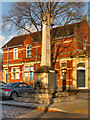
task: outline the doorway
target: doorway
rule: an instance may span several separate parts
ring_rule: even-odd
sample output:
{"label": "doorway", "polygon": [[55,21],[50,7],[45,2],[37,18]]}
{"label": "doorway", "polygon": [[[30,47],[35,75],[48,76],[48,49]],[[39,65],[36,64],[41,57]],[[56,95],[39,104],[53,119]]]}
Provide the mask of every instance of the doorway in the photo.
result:
{"label": "doorway", "polygon": [[85,70],[77,70],[77,88],[84,87],[85,87]]}
{"label": "doorway", "polygon": [[63,91],[67,90],[66,89],[66,72],[64,72],[63,75]]}
{"label": "doorway", "polygon": [[85,88],[86,86],[86,67],[84,63],[79,63],[77,66],[77,88],[81,89],[79,88]]}

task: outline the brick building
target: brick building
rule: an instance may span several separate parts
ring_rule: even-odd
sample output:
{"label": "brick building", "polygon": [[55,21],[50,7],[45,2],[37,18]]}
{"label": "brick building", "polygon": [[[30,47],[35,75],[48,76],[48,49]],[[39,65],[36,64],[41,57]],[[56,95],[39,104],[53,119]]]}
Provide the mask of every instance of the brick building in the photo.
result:
{"label": "brick building", "polygon": [[[54,69],[56,69],[58,73],[57,74],[57,86],[62,89],[64,90],[67,89],[88,89],[89,87],[90,76],[89,75],[90,68],[89,67],[90,59],[89,54],[90,48],[89,34],[89,27],[87,21],[83,20],[83,21],[65,26],[54,28],[52,30],[53,37],[56,36],[56,43],[53,50],[54,56],[53,58],[55,58],[56,52],[58,49],[58,55]],[[40,67],[41,59],[41,32],[34,32],[34,33],[22,35],[14,37],[7,43],[2,47],[3,51],[3,81],[6,82],[10,83],[11,82],[23,82],[23,81],[29,84],[34,86],[34,82],[35,76],[34,71],[38,68]],[[56,31],[58,31],[58,35],[56,35]],[[64,31],[64,34],[62,34],[62,31]]]}

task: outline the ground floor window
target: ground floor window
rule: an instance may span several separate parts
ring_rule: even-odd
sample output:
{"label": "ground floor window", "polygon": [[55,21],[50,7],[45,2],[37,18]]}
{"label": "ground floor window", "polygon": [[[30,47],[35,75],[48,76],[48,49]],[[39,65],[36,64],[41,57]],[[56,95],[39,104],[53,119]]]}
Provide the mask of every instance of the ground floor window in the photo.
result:
{"label": "ground floor window", "polygon": [[20,68],[18,67],[13,67],[12,70],[12,79],[20,79]]}
{"label": "ground floor window", "polygon": [[62,80],[66,80],[66,63],[61,63],[61,78]]}
{"label": "ground floor window", "polygon": [[25,72],[25,80],[28,80],[28,72]]}
{"label": "ground floor window", "polygon": [[63,91],[66,90],[66,73],[67,65],[64,61],[62,64],[61,62],[61,75],[62,83],[62,87]]}
{"label": "ground floor window", "polygon": [[33,79],[33,66],[25,66],[24,69],[25,81],[32,81]]}
{"label": "ground floor window", "polygon": [[34,80],[33,79],[33,66],[30,66],[30,81]]}

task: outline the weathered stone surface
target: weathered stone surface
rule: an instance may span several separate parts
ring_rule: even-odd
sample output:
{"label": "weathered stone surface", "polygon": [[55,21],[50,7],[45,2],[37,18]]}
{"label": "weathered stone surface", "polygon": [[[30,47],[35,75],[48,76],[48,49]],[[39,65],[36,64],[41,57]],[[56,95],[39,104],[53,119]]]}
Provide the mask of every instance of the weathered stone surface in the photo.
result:
{"label": "weathered stone surface", "polygon": [[69,96],[69,93],[67,92],[60,92],[59,94],[62,96]]}
{"label": "weathered stone surface", "polygon": [[75,96],[73,95],[71,96],[70,97],[68,92],[57,92],[56,90],[56,92],[52,90],[44,89],[36,89],[32,91],[30,91],[27,93],[23,94],[23,97],[19,97],[15,99],[15,101],[26,102],[36,103],[45,104],[56,103],[64,101],[73,100],[75,99]]}

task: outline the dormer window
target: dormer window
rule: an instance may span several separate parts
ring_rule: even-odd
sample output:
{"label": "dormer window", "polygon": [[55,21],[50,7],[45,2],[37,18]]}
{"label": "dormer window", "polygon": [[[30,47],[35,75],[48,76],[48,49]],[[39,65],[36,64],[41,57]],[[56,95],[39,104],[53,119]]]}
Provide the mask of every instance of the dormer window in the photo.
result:
{"label": "dormer window", "polygon": [[14,48],[14,59],[18,59],[18,48]]}
{"label": "dormer window", "polygon": [[31,45],[30,45],[26,47],[26,56],[27,58],[31,57]]}

